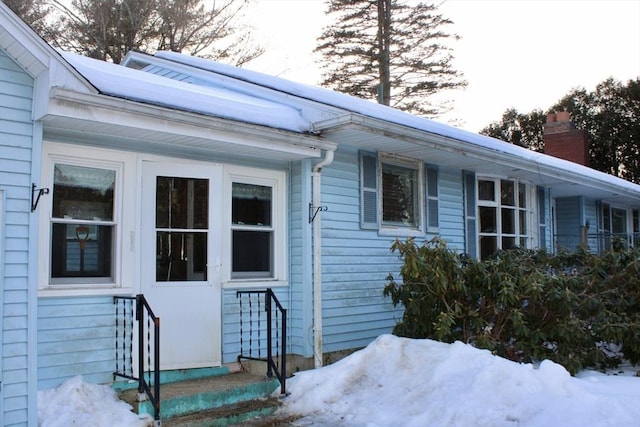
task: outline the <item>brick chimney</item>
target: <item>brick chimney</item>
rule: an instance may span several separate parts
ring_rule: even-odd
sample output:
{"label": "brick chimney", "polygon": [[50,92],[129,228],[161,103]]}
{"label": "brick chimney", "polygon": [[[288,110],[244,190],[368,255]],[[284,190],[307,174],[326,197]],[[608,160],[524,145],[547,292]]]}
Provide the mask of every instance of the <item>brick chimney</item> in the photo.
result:
{"label": "brick chimney", "polygon": [[588,135],[585,130],[577,129],[571,120],[569,112],[564,111],[562,112],[548,114],[546,123],[543,128],[544,138],[544,153],[556,157],[574,162],[585,166],[589,166],[589,148]]}

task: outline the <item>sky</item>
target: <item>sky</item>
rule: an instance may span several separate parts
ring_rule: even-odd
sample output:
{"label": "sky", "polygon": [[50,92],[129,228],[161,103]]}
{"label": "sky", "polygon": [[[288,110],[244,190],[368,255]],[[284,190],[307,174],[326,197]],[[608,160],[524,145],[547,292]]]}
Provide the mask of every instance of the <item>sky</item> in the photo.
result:
{"label": "sky", "polygon": [[[547,427],[551,426],[574,427],[616,427],[638,425],[640,407],[637,402],[640,391],[640,378],[631,367],[608,374],[585,370],[573,378],[561,365],[545,360],[537,366],[512,362],[460,342],[449,344],[428,340],[401,338],[386,334],[379,337],[368,346],[333,364],[318,369],[300,372],[286,382],[288,393],[276,415],[285,419],[291,416],[301,416],[291,426],[387,427],[392,426],[417,427]],[[91,426],[96,427],[144,427],[152,425],[149,417],[138,418],[127,403],[118,400],[114,391],[109,386],[84,383],[81,377],[74,377],[56,388],[38,392],[39,427]]]}
{"label": "sky", "polygon": [[[451,94],[455,109],[438,121],[456,124],[464,129],[476,132],[495,120],[499,121],[506,108],[515,108],[524,114],[534,109],[546,110],[574,88],[582,87],[592,91],[597,84],[610,77],[623,82],[640,76],[640,0],[443,0],[438,0],[439,11],[455,23],[447,28],[462,37],[453,45],[454,66],[465,75],[468,85],[466,89]],[[255,0],[248,17],[255,28],[255,36],[268,50],[263,56],[245,67],[254,70],[308,84],[317,85],[320,81],[320,73],[313,50],[323,27],[332,23],[324,14],[326,5],[324,0]]]}

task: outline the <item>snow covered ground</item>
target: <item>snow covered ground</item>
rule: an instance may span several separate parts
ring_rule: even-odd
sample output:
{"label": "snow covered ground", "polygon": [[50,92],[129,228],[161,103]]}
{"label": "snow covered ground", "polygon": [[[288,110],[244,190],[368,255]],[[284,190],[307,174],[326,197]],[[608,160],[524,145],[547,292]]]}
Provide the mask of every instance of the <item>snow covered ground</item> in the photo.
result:
{"label": "snow covered ground", "polygon": [[[367,347],[334,364],[315,370],[297,373],[287,384],[290,395],[283,399],[283,406],[277,413],[284,417],[297,414],[303,416],[293,425],[308,426],[381,427],[385,426],[476,427],[539,427],[560,426],[567,427],[640,426],[640,379],[631,368],[613,376],[586,370],[574,378],[560,365],[545,360],[538,366],[516,363],[494,356],[490,352],[460,343],[446,344],[428,340],[413,340],[384,334]],[[145,426],[145,421],[132,414],[128,405],[119,401],[109,387],[86,384],[78,376],[53,390],[44,391],[39,394],[39,420],[42,427],[82,425],[87,426]]]}
{"label": "snow covered ground", "polygon": [[125,402],[119,400],[116,393],[110,386],[85,383],[81,377],[77,376],[65,382],[56,388],[38,392],[38,427],[70,427],[74,426],[93,427],[144,427],[152,425],[152,419],[147,416],[140,418],[131,411],[131,406]]}

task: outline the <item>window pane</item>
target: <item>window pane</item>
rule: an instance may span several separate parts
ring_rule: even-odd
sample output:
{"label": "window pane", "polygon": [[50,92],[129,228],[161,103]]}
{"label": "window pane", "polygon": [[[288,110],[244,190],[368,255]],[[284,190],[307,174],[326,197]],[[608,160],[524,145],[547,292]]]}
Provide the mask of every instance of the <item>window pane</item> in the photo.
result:
{"label": "window pane", "polygon": [[512,237],[503,237],[502,240],[502,250],[507,250],[516,248],[516,239]]}
{"label": "window pane", "polygon": [[510,208],[501,208],[501,219],[502,223],[501,232],[504,234],[515,234],[515,210]]}
{"label": "window pane", "polygon": [[612,227],[611,231],[614,233],[626,233],[627,229],[626,224],[626,211],[621,209],[613,208],[611,210],[611,216],[612,218],[611,223]]}
{"label": "window pane", "polygon": [[526,199],[526,185],[519,182],[518,187],[518,193],[519,207],[523,208],[527,208]]}
{"label": "window pane", "polygon": [[233,183],[232,190],[232,220],[233,224],[271,226],[272,198],[272,188],[268,186],[264,186],[238,183]]}
{"label": "window pane", "polygon": [[182,178],[178,177],[164,177],[158,176],[156,183],[156,228],[198,229],[208,229],[208,196],[209,184],[207,179]]}
{"label": "window pane", "polygon": [[418,181],[417,176],[418,170],[400,166],[387,164],[382,164],[382,185],[383,221],[390,223],[417,226],[419,213],[417,200],[418,196],[417,185]]}
{"label": "window pane", "polygon": [[490,207],[484,207],[479,207],[480,223],[480,232],[485,233],[497,233],[497,221],[496,208]]}
{"label": "window pane", "polygon": [[482,236],[480,239],[480,256],[481,260],[486,259],[494,255],[497,251],[497,237]]}
{"label": "window pane", "polygon": [[515,206],[515,193],[514,195],[515,187],[514,182],[502,180],[501,183],[501,205]]}
{"label": "window pane", "polygon": [[54,169],[53,202],[53,218],[63,218],[102,221],[113,221],[115,177],[115,171],[111,170],[60,164],[55,164]]}
{"label": "window pane", "polygon": [[232,253],[233,258],[232,267],[233,278],[269,277],[273,277],[272,255],[273,251],[273,237],[272,232],[266,231],[257,231],[233,230]]}
{"label": "window pane", "polygon": [[488,181],[480,180],[478,183],[478,194],[479,200],[495,201],[495,181]]}
{"label": "window pane", "polygon": [[207,276],[206,262],[207,258],[207,232],[190,233],[176,232],[157,232],[156,237],[156,282],[171,281],[207,281]]}
{"label": "window pane", "polygon": [[106,225],[91,225],[75,223],[53,223],[52,230],[51,278],[93,277],[113,278],[112,267],[112,253],[114,234],[114,226]]}
{"label": "window pane", "polygon": [[524,235],[526,235],[528,231],[526,216],[526,211],[524,210],[520,210],[519,213],[519,234]]}

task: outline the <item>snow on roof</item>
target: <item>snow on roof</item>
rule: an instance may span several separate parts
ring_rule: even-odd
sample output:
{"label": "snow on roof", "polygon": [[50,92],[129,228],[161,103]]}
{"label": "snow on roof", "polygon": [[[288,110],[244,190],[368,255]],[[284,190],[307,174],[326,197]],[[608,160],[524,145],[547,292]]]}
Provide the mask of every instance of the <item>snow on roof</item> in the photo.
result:
{"label": "snow on roof", "polygon": [[530,150],[490,137],[470,132],[369,101],[322,88],[291,81],[250,70],[239,68],[209,60],[173,52],[161,51],[155,54],[157,57],[241,80],[299,97],[335,107],[354,113],[423,131],[475,145],[491,151],[510,155],[534,164],[542,165],[560,171],[617,186],[640,195],[640,186],[612,175],[601,172],[585,166]]}
{"label": "snow on roof", "polygon": [[166,78],[141,71],[67,52],[61,52],[63,57],[103,94],[160,106],[261,125],[297,132],[308,132],[312,125],[301,116],[297,110],[288,106],[233,91],[226,88],[200,86]]}
{"label": "snow on roof", "polygon": [[[254,96],[230,85],[215,87],[187,83],[134,69],[69,53],[62,53],[63,57],[103,94],[166,107],[302,133],[313,132],[313,124],[303,117],[293,98],[290,105]],[[154,55],[159,58],[210,72],[214,75],[221,75],[342,110],[347,114],[352,113],[468,143],[492,152],[501,153],[564,173],[615,186],[640,195],[640,186],[605,173],[571,162],[536,152],[489,137],[473,133],[372,102],[326,89],[291,81],[261,73],[178,53],[161,51]]]}

